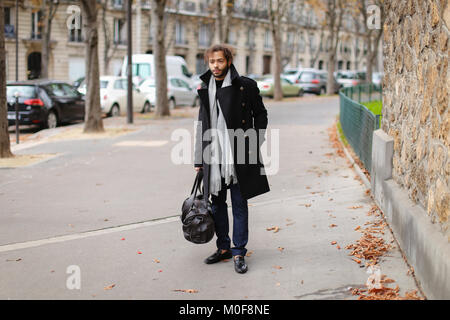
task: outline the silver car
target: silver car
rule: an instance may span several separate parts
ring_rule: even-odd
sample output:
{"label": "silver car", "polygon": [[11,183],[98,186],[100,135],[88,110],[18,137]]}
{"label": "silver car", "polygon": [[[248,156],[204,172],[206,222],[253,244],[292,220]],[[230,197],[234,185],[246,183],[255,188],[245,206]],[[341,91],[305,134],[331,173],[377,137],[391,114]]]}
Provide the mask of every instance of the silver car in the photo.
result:
{"label": "silver car", "polygon": [[[175,77],[168,77],[168,90],[169,108],[173,109],[177,106],[190,106],[194,107],[199,106],[200,102],[197,92],[197,90],[190,87],[189,84],[182,79]],[[152,106],[155,106],[156,100],[156,90],[155,81],[153,78],[149,78],[140,83],[139,89],[143,93],[145,93],[147,98],[150,102]]]}

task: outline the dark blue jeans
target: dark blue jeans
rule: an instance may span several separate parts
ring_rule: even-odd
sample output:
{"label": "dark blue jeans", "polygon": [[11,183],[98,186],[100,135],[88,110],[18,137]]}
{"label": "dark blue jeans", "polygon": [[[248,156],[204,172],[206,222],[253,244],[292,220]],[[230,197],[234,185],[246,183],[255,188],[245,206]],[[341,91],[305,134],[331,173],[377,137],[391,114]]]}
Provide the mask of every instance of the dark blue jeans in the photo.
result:
{"label": "dark blue jeans", "polygon": [[212,210],[214,219],[217,238],[216,244],[218,249],[230,250],[231,243],[229,235],[229,225],[227,205],[226,201],[227,195],[227,190],[230,189],[232,206],[233,222],[233,242],[234,246],[231,250],[233,256],[238,255],[245,256],[247,250],[245,247],[248,241],[248,207],[247,200],[243,199],[238,184],[233,184],[227,187],[224,183],[224,179],[222,177],[222,187],[217,196],[211,194]]}

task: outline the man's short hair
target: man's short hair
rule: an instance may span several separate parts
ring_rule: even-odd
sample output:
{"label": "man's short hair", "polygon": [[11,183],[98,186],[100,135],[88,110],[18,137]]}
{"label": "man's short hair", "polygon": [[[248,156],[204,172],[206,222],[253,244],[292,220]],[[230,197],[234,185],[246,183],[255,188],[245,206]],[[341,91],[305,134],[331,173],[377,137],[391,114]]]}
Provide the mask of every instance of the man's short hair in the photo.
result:
{"label": "man's short hair", "polygon": [[229,46],[225,44],[217,44],[213,45],[205,51],[204,58],[205,63],[208,64],[209,59],[209,55],[213,53],[214,52],[222,51],[227,61],[233,63],[233,49]]}

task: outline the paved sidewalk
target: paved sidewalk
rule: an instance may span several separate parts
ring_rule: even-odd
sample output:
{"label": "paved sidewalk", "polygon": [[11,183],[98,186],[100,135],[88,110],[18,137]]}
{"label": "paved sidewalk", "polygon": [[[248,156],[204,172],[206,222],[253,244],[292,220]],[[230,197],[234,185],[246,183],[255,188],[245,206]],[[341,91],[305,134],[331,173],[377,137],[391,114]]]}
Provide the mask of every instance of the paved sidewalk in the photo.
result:
{"label": "paved sidewalk", "polygon": [[[0,299],[357,299],[351,292],[354,288],[363,288],[369,276],[363,260],[359,265],[346,247],[360,239],[362,234],[354,229],[367,227],[376,217],[369,214],[374,203],[346,158],[338,156],[332,147],[327,130],[331,127],[338,112],[338,100],[334,98],[299,99],[281,103],[268,102],[269,129],[279,129],[280,143],[280,160],[278,174],[269,177],[271,192],[250,200],[250,234],[247,262],[250,270],[244,276],[234,272],[232,260],[214,265],[204,265],[203,260],[215,250],[215,239],[206,245],[194,245],[184,240],[179,219],[181,203],[188,196],[194,177],[192,165],[173,165],[169,159],[176,141],[170,141],[173,130],[183,128],[193,132],[193,118],[153,121],[137,126],[139,130],[122,136],[95,140],[59,141],[40,144],[15,152],[19,153],[58,152],[62,156],[31,167],[0,170],[0,274]],[[394,247],[378,261],[381,273],[394,280],[390,287],[399,286],[401,295],[417,288],[389,230],[385,228],[383,239]],[[80,271],[81,289],[70,289],[71,265]],[[151,141],[165,142],[159,145],[145,145]],[[142,145],[128,146],[139,140]],[[266,165],[275,165],[267,160]]]}

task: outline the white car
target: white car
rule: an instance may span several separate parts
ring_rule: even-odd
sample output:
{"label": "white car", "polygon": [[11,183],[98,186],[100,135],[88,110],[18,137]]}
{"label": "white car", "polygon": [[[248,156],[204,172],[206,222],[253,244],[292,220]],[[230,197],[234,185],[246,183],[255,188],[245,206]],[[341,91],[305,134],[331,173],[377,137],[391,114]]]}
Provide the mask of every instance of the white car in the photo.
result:
{"label": "white car", "polygon": [[[109,116],[118,116],[127,112],[127,78],[116,76],[100,76],[100,93],[101,111]],[[145,94],[143,93],[133,85],[133,111],[142,113],[150,111],[151,107],[151,102],[147,99]],[[83,81],[78,89],[79,93],[86,94],[86,83]]]}
{"label": "white car", "polygon": [[[197,90],[190,87],[189,84],[182,79],[175,77],[168,77],[168,90],[169,108],[173,109],[177,106],[190,106],[194,107],[199,106],[200,102],[197,92]],[[152,78],[150,78],[145,80],[140,84],[139,88],[142,93],[146,94],[146,98],[149,100],[151,105],[154,106],[156,103],[156,93],[155,80]]]}

